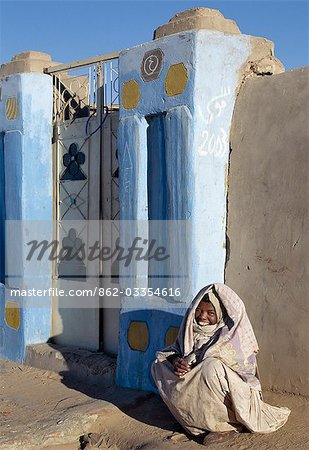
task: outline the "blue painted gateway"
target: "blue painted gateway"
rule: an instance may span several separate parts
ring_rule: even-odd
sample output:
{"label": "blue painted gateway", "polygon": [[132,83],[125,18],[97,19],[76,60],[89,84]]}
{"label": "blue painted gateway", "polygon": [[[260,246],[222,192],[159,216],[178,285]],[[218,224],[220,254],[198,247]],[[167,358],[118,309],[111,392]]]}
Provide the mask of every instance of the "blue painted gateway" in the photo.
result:
{"label": "blue painted gateway", "polygon": [[[187,305],[201,288],[209,283],[224,282],[226,251],[227,182],[229,161],[229,137],[236,95],[246,76],[250,75],[254,61],[268,60],[274,50],[271,42],[241,34],[236,24],[215,13],[216,19],[208,21],[209,10],[203,20],[178,15],[174,18],[184,31],[175,34],[174,24],[170,23],[157,29],[159,38],[133,48],[67,64],[53,65],[50,56],[31,51],[16,56],[0,69],[0,161],[0,356],[24,362],[27,345],[46,342],[51,338],[55,344],[118,354],[117,383],[122,386],[155,391],[149,369],[157,351],[174,340]],[[97,221],[92,237],[100,244],[107,239],[109,245],[120,233],[120,245],[125,249],[132,247],[136,238],[144,251],[150,246],[156,257],[140,258],[136,254],[130,264],[116,261],[77,261],[68,277],[67,266],[59,264],[53,273],[50,263],[32,265],[27,263],[26,244],[30,231],[40,236],[43,221],[51,226],[47,231],[50,240],[54,230],[60,242],[91,244],[90,234],[82,232],[88,222]],[[46,296],[39,304],[27,295],[12,296],[12,288],[22,293],[34,287],[46,288],[57,287],[82,289],[88,282],[91,287],[116,288],[121,294],[120,306],[104,296],[61,298]],[[34,59],[36,71],[39,55],[44,73],[17,73],[23,60]],[[101,227],[120,216],[120,223],[104,236]],[[204,29],[186,29],[188,25],[203,23]],[[80,68],[86,69],[87,74],[77,75],[71,73]],[[65,221],[75,221],[75,225],[65,227]],[[52,229],[53,217],[60,223]],[[4,238],[10,245],[5,252]]]}

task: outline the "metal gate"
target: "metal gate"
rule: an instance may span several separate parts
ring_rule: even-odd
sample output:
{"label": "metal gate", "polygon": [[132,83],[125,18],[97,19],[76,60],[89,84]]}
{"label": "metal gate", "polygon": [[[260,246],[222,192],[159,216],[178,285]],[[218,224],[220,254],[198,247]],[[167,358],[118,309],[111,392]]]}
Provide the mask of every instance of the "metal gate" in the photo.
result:
{"label": "metal gate", "polygon": [[[56,225],[54,231],[55,237],[61,246],[73,246],[83,243],[88,249],[94,239],[102,243],[103,237],[102,220],[107,221],[119,218],[117,142],[117,133],[119,104],[118,81],[118,52],[49,68],[45,71],[53,76],[54,101],[53,119],[54,215]],[[66,345],[75,345],[89,349],[116,353],[119,322],[119,308],[105,308],[105,298],[96,294],[88,307],[85,303],[80,307],[80,298],[70,298],[70,304],[59,297],[54,298],[53,305],[52,330],[54,343]],[[60,289],[74,286],[79,287],[82,282],[92,278],[97,287],[106,287],[119,281],[113,277],[111,266],[107,277],[106,262],[104,269],[100,260],[90,264],[87,260],[80,259],[69,264],[58,259],[54,268],[54,285]],[[116,222],[112,222],[113,234],[119,233]],[[95,221],[91,227],[91,237],[89,230],[90,221]]]}

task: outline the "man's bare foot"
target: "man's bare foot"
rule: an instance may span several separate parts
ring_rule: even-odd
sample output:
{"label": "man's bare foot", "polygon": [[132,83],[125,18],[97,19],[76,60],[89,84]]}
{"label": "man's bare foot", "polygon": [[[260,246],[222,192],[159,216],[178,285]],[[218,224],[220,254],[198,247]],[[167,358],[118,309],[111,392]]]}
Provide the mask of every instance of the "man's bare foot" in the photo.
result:
{"label": "man's bare foot", "polygon": [[229,440],[235,433],[234,431],[228,431],[226,432],[210,432],[204,437],[203,441],[203,445],[207,446],[208,445],[223,443]]}

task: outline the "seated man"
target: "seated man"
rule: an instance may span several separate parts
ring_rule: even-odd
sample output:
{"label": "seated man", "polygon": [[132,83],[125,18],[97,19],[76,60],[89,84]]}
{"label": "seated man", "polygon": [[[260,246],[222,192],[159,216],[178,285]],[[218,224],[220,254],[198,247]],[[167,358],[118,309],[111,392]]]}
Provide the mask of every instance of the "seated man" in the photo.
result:
{"label": "seated man", "polygon": [[277,430],[284,425],[291,411],[284,407],[280,408],[269,405],[262,400],[261,386],[256,374],[257,369],[256,358],[258,347],[256,339],[242,301],[230,288],[222,284],[214,284],[202,289],[194,299],[187,311],[174,344],[157,353],[157,357],[152,366],[152,375],[162,398],[178,422],[192,435],[205,435],[204,445],[225,440],[229,435],[229,431],[239,431],[246,429],[252,432],[269,433]]}

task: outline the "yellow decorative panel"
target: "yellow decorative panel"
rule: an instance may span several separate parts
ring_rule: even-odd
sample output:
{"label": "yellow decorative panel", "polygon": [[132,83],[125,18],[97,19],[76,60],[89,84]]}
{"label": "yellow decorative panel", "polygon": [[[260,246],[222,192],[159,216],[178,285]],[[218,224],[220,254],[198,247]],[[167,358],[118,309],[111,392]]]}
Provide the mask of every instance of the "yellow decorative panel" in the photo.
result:
{"label": "yellow decorative panel", "polygon": [[167,346],[172,345],[175,341],[179,331],[179,328],[177,327],[170,327],[167,331],[165,337],[165,345]]}
{"label": "yellow decorative panel", "polygon": [[20,325],[20,308],[19,304],[13,301],[8,301],[6,302],[5,313],[5,320],[7,325],[11,328],[15,329],[19,329]]}
{"label": "yellow decorative panel", "polygon": [[122,104],[125,109],[134,109],[138,105],[140,98],[140,87],[136,80],[131,80],[126,82],[125,82],[122,88]]}
{"label": "yellow decorative panel", "polygon": [[188,73],[186,68],[183,63],[178,63],[180,64],[175,64],[170,66],[167,73],[165,80],[165,91],[168,96],[173,96],[181,94],[184,90],[186,86],[188,79]]}
{"label": "yellow decorative panel", "polygon": [[148,327],[146,323],[147,322],[133,321],[129,324],[127,339],[130,347],[132,350],[145,351],[147,348],[149,344],[149,334]]}
{"label": "yellow decorative panel", "polygon": [[6,118],[9,120],[15,120],[18,116],[18,102],[16,97],[10,97],[6,99]]}

